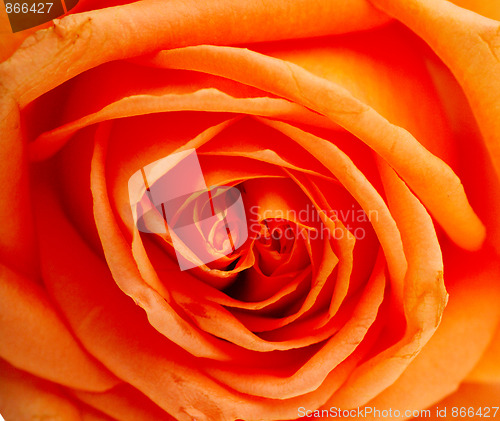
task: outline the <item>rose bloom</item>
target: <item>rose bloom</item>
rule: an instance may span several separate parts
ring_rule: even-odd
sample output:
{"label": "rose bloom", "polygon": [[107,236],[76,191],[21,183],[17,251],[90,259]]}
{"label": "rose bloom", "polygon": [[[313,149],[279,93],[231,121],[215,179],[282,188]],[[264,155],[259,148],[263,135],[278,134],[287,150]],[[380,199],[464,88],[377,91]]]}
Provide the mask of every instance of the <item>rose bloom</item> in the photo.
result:
{"label": "rose bloom", "polygon": [[[499,417],[500,395],[500,267],[500,4],[490,0],[356,0],[240,1],[146,0],[138,2],[82,0],[65,18],[12,35],[4,9],[1,16],[0,113],[0,217],[0,412],[6,420],[285,420],[338,417],[358,419],[357,409],[368,409],[362,419],[415,418],[440,419]],[[131,206],[128,183],[133,174],[164,157],[195,149],[207,186],[229,186],[240,192],[247,219],[225,212],[234,235],[248,235],[242,246],[228,252],[222,224],[200,224],[200,241],[211,260],[186,271],[179,268],[172,231],[140,231]],[[166,222],[153,212],[150,223]],[[180,253],[194,254],[187,243]],[[183,187],[182,176],[172,182]]]}

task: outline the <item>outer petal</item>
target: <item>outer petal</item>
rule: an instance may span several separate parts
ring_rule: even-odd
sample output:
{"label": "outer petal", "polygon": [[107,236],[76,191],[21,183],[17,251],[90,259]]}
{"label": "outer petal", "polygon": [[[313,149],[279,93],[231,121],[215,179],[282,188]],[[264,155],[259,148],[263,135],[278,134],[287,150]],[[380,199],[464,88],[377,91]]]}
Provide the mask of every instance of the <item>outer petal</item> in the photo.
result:
{"label": "outer petal", "polygon": [[487,235],[487,242],[492,243],[500,255],[500,220],[499,216],[500,204],[500,178],[496,177],[496,172],[470,106],[464,93],[460,86],[449,70],[436,55],[431,55],[428,59],[428,65],[442,103],[442,107],[446,114],[453,132],[453,151],[458,159],[458,173],[464,185],[471,204],[486,227]]}
{"label": "outer petal", "polygon": [[50,26],[50,22],[33,28],[14,33],[12,31],[6,11],[3,5],[0,8],[0,63],[6,59],[11,55],[12,55],[22,42],[27,37],[37,30],[45,27]]}
{"label": "outer petal", "polygon": [[469,375],[467,379],[469,381],[497,383],[500,383],[500,323],[499,323],[495,334],[478,364],[475,367]]}
{"label": "outer petal", "polygon": [[73,392],[76,397],[87,404],[120,421],[152,420],[159,421],[174,421],[174,418],[169,415],[139,392],[129,385],[123,384],[109,391],[101,393],[96,393],[77,391]]}
{"label": "outer petal", "polygon": [[500,112],[500,23],[454,5],[446,0],[372,0],[373,4],[395,17],[414,31],[427,42],[451,70],[465,91],[479,125],[498,176],[500,176],[500,120],[498,116]]}
{"label": "outer petal", "polygon": [[450,0],[455,4],[466,9],[472,10],[477,13],[492,19],[500,20],[500,3],[488,0]]}
{"label": "outer petal", "polygon": [[21,371],[17,370],[3,361],[0,361],[0,413],[7,421],[14,420],[25,421],[41,419],[62,419],[66,421],[81,421],[79,408],[65,396],[59,388],[45,381],[43,381]]}
{"label": "outer petal", "polygon": [[[440,417],[439,419],[444,421],[457,420],[458,416],[454,415],[453,408],[464,408],[466,412],[470,408],[474,408],[475,417],[473,416],[461,417],[462,419],[466,418],[473,419],[485,419],[490,418],[494,419],[500,416],[500,409],[496,409],[500,406],[499,398],[500,394],[500,383],[490,384],[465,383],[460,386],[456,392],[432,406],[430,411],[435,411],[438,407],[441,411],[446,408],[446,417]],[[482,415],[477,411],[480,410]]]}
{"label": "outer petal", "polygon": [[0,225],[0,262],[8,262],[13,268],[30,275],[36,273],[34,252],[35,246],[32,217],[30,213],[30,200],[28,190],[28,174],[26,157],[23,144],[24,140],[21,134],[19,109],[15,100],[4,88],[0,81],[0,163],[0,184],[2,188],[2,200],[0,200],[0,217],[2,221]]}
{"label": "outer petal", "polygon": [[383,409],[399,409],[403,414],[405,409],[422,409],[434,404],[439,400],[455,391],[480,358],[493,334],[499,319],[500,286],[498,282],[500,271],[496,263],[491,263],[491,257],[480,253],[472,254],[454,250],[445,257],[445,267],[451,268],[446,273],[450,295],[449,303],[445,310],[441,324],[427,344],[396,382],[368,403],[367,406]]}
{"label": "outer petal", "polygon": [[32,160],[42,160],[54,154],[68,141],[75,132],[90,125],[104,121],[120,118],[154,113],[191,110],[195,111],[218,112],[227,112],[245,114],[252,114],[277,118],[292,119],[299,123],[327,125],[333,126],[333,124],[301,106],[279,98],[235,98],[214,88],[208,88],[187,94],[171,94],[159,95],[143,94],[126,97],[105,107],[97,112],[89,115],[39,136],[36,141],[30,144],[30,152]]}
{"label": "outer petal", "polygon": [[36,284],[0,264],[0,329],[2,338],[0,342],[0,356],[14,365],[42,377],[58,383],[84,390],[101,391],[108,389],[117,384],[118,380],[80,347],[56,312],[43,289]]}
{"label": "outer petal", "polygon": [[284,0],[274,1],[264,5],[260,2],[176,0],[166,2],[162,0],[147,0],[126,5],[68,16],[55,22],[55,26],[28,38],[18,52],[0,66],[0,78],[8,89],[13,92],[23,106],[77,74],[108,61],[150,53],[162,48],[168,48],[205,43],[226,44],[307,37],[365,29],[385,23],[388,19],[385,15],[378,12],[364,0],[357,0],[350,2],[324,0],[313,2],[302,0],[291,2]]}

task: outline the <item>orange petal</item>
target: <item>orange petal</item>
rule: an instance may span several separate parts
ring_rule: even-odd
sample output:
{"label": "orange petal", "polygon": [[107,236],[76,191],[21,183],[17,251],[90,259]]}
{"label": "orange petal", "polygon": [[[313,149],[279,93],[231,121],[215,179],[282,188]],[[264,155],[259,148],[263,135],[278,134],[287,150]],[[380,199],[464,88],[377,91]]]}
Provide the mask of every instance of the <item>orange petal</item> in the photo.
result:
{"label": "orange petal", "polygon": [[488,253],[468,253],[454,249],[444,255],[447,282],[450,298],[439,327],[427,344],[396,381],[366,405],[382,409],[398,409],[402,411],[409,409],[422,409],[434,404],[444,397],[454,392],[481,357],[492,337],[499,323],[500,309],[498,305],[500,297],[500,286],[497,281],[500,274],[500,270]]}
{"label": "orange petal", "polygon": [[451,70],[461,85],[469,101],[482,133],[498,176],[500,177],[500,121],[498,117],[500,110],[500,26],[498,21],[492,20],[442,0],[406,0],[402,1],[372,0],[373,4],[399,20],[424,39]]}
{"label": "orange petal", "polygon": [[235,98],[212,87],[187,94],[171,94],[159,95],[143,94],[126,97],[106,106],[100,110],[39,136],[29,147],[32,160],[41,160],[46,159],[56,153],[71,137],[76,131],[93,124],[109,120],[139,115],[164,112],[184,111],[225,112],[251,114],[295,121],[299,123],[314,124],[322,126],[328,126],[328,122],[323,122],[320,117],[301,106],[279,98]]}
{"label": "orange petal", "polygon": [[463,8],[471,10],[479,14],[487,17],[493,19],[500,21],[500,5],[496,2],[492,2],[488,0],[452,0],[452,4],[453,3]]}
{"label": "orange petal", "polygon": [[500,180],[497,176],[485,144],[467,99],[462,89],[447,67],[433,54],[429,59],[428,64],[445,111],[452,127],[454,143],[452,147],[458,158],[457,172],[465,187],[469,200],[486,227],[487,235],[487,242],[492,243],[500,255],[500,219],[497,214],[500,207]]}
{"label": "orange petal", "polygon": [[[260,53],[291,62],[309,71],[313,74],[344,87],[355,97],[373,108],[390,122],[407,130],[427,149],[455,169],[456,160],[454,154],[455,140],[451,134],[440,99],[437,94],[435,84],[430,76],[426,61],[428,54],[425,44],[414,36],[409,30],[398,23],[394,23],[371,31],[351,34],[340,37],[331,37],[298,41],[292,40],[282,42],[251,45]],[[352,156],[359,155],[357,150]]]}
{"label": "orange petal", "polygon": [[24,147],[24,141],[21,131],[19,109],[14,99],[0,85],[0,131],[2,138],[0,145],[0,183],[3,187],[2,195],[3,199],[0,203],[0,217],[4,223],[0,224],[0,262],[7,262],[15,269],[25,274],[32,275],[36,273],[35,256],[35,246],[32,215],[30,213],[31,205],[28,190],[28,174],[27,162]]}
{"label": "orange petal", "polygon": [[[306,335],[306,337],[289,340],[272,341],[262,339],[249,330],[244,324],[229,311],[220,305],[209,301],[204,297],[197,294],[193,296],[193,292],[169,282],[172,286],[171,293],[177,303],[183,307],[188,315],[205,331],[248,349],[263,351],[282,350],[305,346],[322,340],[325,336]],[[299,212],[294,209],[302,209],[302,201],[307,199],[292,182],[288,183],[278,180],[276,184],[268,181],[263,183],[256,179],[256,187],[250,189],[250,184],[247,189],[247,197],[253,191],[258,192],[258,198],[263,202],[258,205],[267,211],[277,209],[284,212],[288,209],[293,209],[295,215]],[[288,316],[280,318],[269,318],[266,324],[266,330],[273,329],[292,322],[297,319],[313,306],[319,293],[330,276],[338,260],[333,254],[329,242],[321,240],[324,249],[320,268],[313,278],[313,286],[309,292],[305,294],[305,298],[298,309]],[[336,297],[338,306],[345,295],[349,278],[346,276],[338,281],[342,289]],[[347,275],[351,273],[348,259],[346,261]],[[353,251],[346,247],[346,255]],[[304,271],[303,276],[308,275],[309,271]],[[253,322],[257,322],[254,317]]]}
{"label": "orange petal", "polygon": [[149,420],[168,421],[175,421],[175,419],[152,402],[145,396],[129,385],[122,384],[104,393],[92,393],[80,391],[73,391],[73,395],[86,404],[101,411],[117,420],[124,421]]}
{"label": "orange petal", "polygon": [[[206,345],[201,348],[191,336],[187,337],[182,333],[189,329],[185,322],[179,315],[175,313],[170,303],[164,301],[162,297],[153,289],[146,285],[142,277],[145,273],[154,276],[151,265],[143,266],[148,263],[142,258],[142,267],[148,269],[142,273],[138,269],[129,246],[119,229],[110,205],[107,191],[104,167],[107,129],[103,128],[98,134],[91,175],[91,186],[94,198],[94,212],[105,255],[111,271],[117,283],[124,292],[133,298],[136,303],[146,310],[150,321],[158,330],[181,345],[180,340],[187,341],[183,346],[199,355],[209,356],[218,359],[228,359],[228,354],[215,346],[221,341],[217,340],[210,341],[201,331],[208,331],[215,334],[214,328],[218,331],[218,335],[228,335],[235,343],[249,348],[269,351],[277,349],[288,349],[291,344],[283,343],[272,343],[262,340],[250,332],[226,310],[216,305],[207,305],[203,312],[204,316],[199,321],[201,329],[192,329],[198,339]],[[220,329],[219,320],[215,317],[215,313],[225,318],[224,329]],[[160,283],[154,279],[149,283],[158,287]],[[176,277],[188,277],[193,275],[185,273]],[[177,326],[178,330],[172,327]]]}
{"label": "orange petal", "polygon": [[388,17],[376,10],[365,0],[356,0],[347,5],[342,1],[321,0],[311,4],[308,0],[302,0],[291,3],[281,0],[274,2],[271,7],[264,7],[260,4],[251,2],[236,3],[229,1],[200,3],[195,0],[166,2],[154,0],[72,15],[54,21],[54,26],[27,38],[22,48],[8,60],[0,65],[0,79],[19,101],[21,107],[79,73],[109,61],[151,53],[159,49],[204,43],[219,44],[228,44],[315,36],[366,29],[387,22]]}
{"label": "orange petal", "polygon": [[436,411],[439,407],[440,415],[444,415],[443,409],[446,409],[446,416],[438,418],[444,421],[457,420],[457,418],[481,419],[490,418],[494,419],[500,416],[499,402],[498,401],[500,394],[500,383],[485,384],[469,383],[464,383],[452,394],[429,408],[432,414],[436,414]]}
{"label": "orange petal", "polygon": [[28,374],[16,369],[5,362],[0,360],[0,414],[7,420],[63,419],[69,421],[81,421],[80,412],[78,408],[69,398],[65,396],[61,389],[50,383],[36,378]]}
{"label": "orange petal", "polygon": [[331,399],[329,405],[345,408],[357,407],[364,404],[396,381],[399,376],[406,371],[410,363],[423,349],[438,327],[447,301],[447,295],[443,281],[443,265],[440,248],[431,218],[423,206],[397,175],[384,161],[380,160],[380,169],[390,208],[398,225],[408,263],[408,270],[405,277],[404,300],[404,309],[407,325],[404,337],[394,345],[386,349],[357,368],[353,375]]}
{"label": "orange petal", "polygon": [[39,376],[64,385],[85,390],[102,391],[110,388],[118,383],[117,379],[84,351],[68,330],[51,303],[45,291],[36,284],[4,266],[0,264],[0,305],[2,312],[0,319],[0,330],[2,334],[2,339],[0,343],[0,356],[17,367]]}
{"label": "orange petal", "polygon": [[477,382],[500,383],[500,361],[499,357],[500,353],[500,322],[497,329],[497,330],[486,350],[479,362],[468,376],[466,381]]}
{"label": "orange petal", "polygon": [[113,419],[104,414],[99,412],[96,410],[89,408],[82,408],[84,407],[80,408],[81,420],[84,421],[113,421]]}

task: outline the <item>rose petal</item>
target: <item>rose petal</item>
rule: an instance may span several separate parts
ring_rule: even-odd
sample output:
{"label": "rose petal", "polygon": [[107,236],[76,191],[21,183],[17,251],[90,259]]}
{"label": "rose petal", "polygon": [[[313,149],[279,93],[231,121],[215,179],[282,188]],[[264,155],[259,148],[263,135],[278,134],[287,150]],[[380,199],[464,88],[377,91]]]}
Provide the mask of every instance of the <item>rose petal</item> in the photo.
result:
{"label": "rose petal", "polygon": [[113,419],[97,411],[90,408],[80,408],[80,412],[81,418],[82,421],[113,421]]}
{"label": "rose petal", "polygon": [[93,124],[109,120],[132,116],[163,112],[183,111],[187,110],[194,111],[241,113],[267,116],[309,124],[318,124],[322,126],[328,126],[327,122],[322,122],[321,118],[301,106],[282,99],[264,98],[235,98],[213,88],[208,88],[189,94],[168,94],[159,96],[147,94],[128,96],[102,108],[101,110],[41,135],[29,146],[31,159],[36,161],[48,158],[60,150],[76,131]]}
{"label": "rose petal", "polygon": [[[490,384],[464,383],[454,393],[431,407],[431,414],[436,413],[437,407],[441,411],[446,408],[446,417],[439,417],[444,421],[456,420],[458,414],[460,417],[460,412],[461,408],[465,408],[466,417],[471,419],[494,418],[499,415],[498,405],[499,407],[498,397],[500,394],[500,384],[496,383]],[[469,412],[469,408],[473,408],[473,414]],[[455,412],[452,408],[456,408]]]}
{"label": "rose petal", "polygon": [[228,307],[233,308],[232,313],[235,314],[235,309],[259,310],[267,307],[277,302],[282,298],[292,293],[295,287],[303,281],[309,284],[309,279],[310,271],[305,271],[301,274],[297,274],[296,282],[290,282],[283,288],[267,299],[260,301],[252,301],[238,300],[211,286],[204,281],[194,277],[187,277],[183,279],[183,283],[172,281],[172,277],[165,276],[170,272],[175,270],[178,274],[178,266],[173,263],[167,263],[165,257],[163,250],[148,248],[148,254],[158,274],[167,287],[178,290],[189,291],[194,301],[198,296],[208,301]]}
{"label": "rose petal", "polygon": [[[225,316],[226,323],[223,324],[224,329],[221,329],[220,323],[222,319],[215,317],[216,306],[207,303],[207,308],[204,309],[202,317],[197,317],[199,314],[194,315],[200,326],[204,330],[212,333],[217,336],[224,335],[223,337],[251,349],[271,350],[276,349],[288,349],[291,344],[287,343],[276,343],[272,344],[266,341],[262,341],[250,332],[245,329],[241,329],[242,325],[225,310],[220,309]],[[139,269],[149,284],[164,297],[168,299],[171,295],[162,284],[155,273],[153,268],[139,242],[138,232],[134,229],[134,236],[132,242],[133,253],[139,264]],[[177,295],[173,295],[177,302],[183,305],[190,306],[192,301],[192,296],[177,293]],[[199,138],[201,140],[210,138],[213,134],[217,132],[217,126],[209,129],[187,145],[188,147]],[[120,286],[127,291],[137,300],[136,292],[132,292],[132,284],[128,286],[123,283],[123,279],[119,279]],[[298,318],[312,304],[308,304],[292,318]],[[331,270],[323,268],[325,274],[329,274]],[[185,278],[191,276],[186,274],[181,275]],[[224,122],[219,128],[226,127]],[[105,242],[105,253],[107,250],[107,243]],[[255,348],[257,345],[264,348]],[[228,323],[232,323],[232,329]],[[212,317],[207,316],[212,313]],[[293,346],[299,346],[298,343]]]}
{"label": "rose petal", "polygon": [[68,386],[84,390],[99,391],[107,390],[118,383],[117,379],[84,351],[68,330],[50,301],[45,292],[39,285],[0,264],[0,307],[2,311],[0,318],[0,329],[2,336],[0,343],[0,356],[17,367],[28,371],[41,377]]}
{"label": "rose petal", "polygon": [[[116,123],[110,142],[110,157],[106,168],[114,207],[128,227],[132,227],[128,189],[128,178],[141,167],[170,154],[195,147],[202,163],[206,185],[229,185],[253,178],[272,177],[286,177],[285,169],[293,169],[333,180],[325,175],[329,172],[298,145],[289,145],[288,139],[252,120],[246,119],[242,120],[221,118],[205,120],[199,114],[180,115],[159,119],[149,119],[138,121],[120,121]],[[275,141],[271,148],[264,141],[271,135]],[[168,135],[163,132],[166,126],[170,127]],[[145,139],[137,143],[138,135]],[[66,178],[70,172],[65,172]],[[180,123],[171,128],[176,122]],[[256,141],[257,137],[263,140]]]}
{"label": "rose petal", "polygon": [[[340,184],[334,185],[330,182],[316,178],[312,178],[305,174],[291,171],[287,171],[292,179],[297,183],[315,206],[320,216],[323,211],[328,218],[322,218],[323,229],[328,226],[329,233],[334,239],[344,239],[346,233],[342,225],[336,226],[330,220],[339,220],[354,236],[357,240],[353,252],[354,260],[350,276],[347,296],[361,289],[365,284],[373,269],[380,247],[379,243],[368,216],[346,189]],[[329,296],[324,298],[331,301],[333,293],[329,292]]]}
{"label": "rose petal", "polygon": [[463,88],[479,125],[498,176],[500,176],[500,124],[498,117],[500,110],[500,23],[441,0],[420,0],[400,1],[372,0],[373,4],[395,17],[410,28],[428,43],[453,73]]}
{"label": "rose petal", "polygon": [[44,419],[62,419],[70,421],[81,421],[80,412],[77,406],[62,393],[61,389],[49,383],[18,370],[0,360],[0,414],[8,420],[21,420]]}
{"label": "rose petal", "polygon": [[175,419],[148,399],[147,397],[128,385],[122,384],[109,391],[102,393],[92,393],[80,391],[73,391],[75,397],[89,405],[118,420],[123,421],[150,420],[169,421],[175,421]]}
{"label": "rose petal", "polygon": [[392,169],[384,161],[380,160],[380,168],[390,208],[398,225],[408,263],[408,270],[405,277],[404,300],[404,311],[407,325],[404,337],[394,345],[386,349],[357,368],[349,380],[330,400],[331,405],[344,408],[356,407],[364,404],[390,385],[403,373],[411,362],[424,347],[439,325],[447,300],[447,295],[443,280],[443,265],[440,248],[430,216],[422,205]]}
{"label": "rose petal", "polygon": [[[500,314],[498,303],[500,296],[500,286],[497,281],[500,271],[497,264],[491,261],[491,256],[484,253],[473,254],[451,249],[445,257],[445,267],[449,268],[446,274],[450,299],[439,328],[419,354],[396,381],[366,405],[382,410],[390,408],[394,410],[422,409],[434,404],[445,396],[452,394],[481,357],[497,326]],[[478,407],[480,401],[472,406]],[[330,401],[326,406],[336,403]],[[380,382],[379,377],[374,382]],[[366,419],[377,419],[372,417]]]}
{"label": "rose petal", "polygon": [[[394,23],[368,32],[356,33],[343,36],[299,41],[294,40],[251,46],[261,53],[294,63],[316,75],[344,87],[356,98],[370,106],[392,123],[406,129],[429,151],[443,160],[455,170],[456,166],[455,141],[452,135],[434,82],[430,76],[426,61],[429,53],[426,45],[415,37],[409,30],[398,23]],[[359,153],[356,149],[350,156],[355,161]]]}
{"label": "rose petal", "polygon": [[28,190],[28,175],[27,164],[21,131],[19,110],[15,101],[0,85],[0,130],[2,137],[0,144],[0,156],[2,160],[0,167],[0,182],[2,186],[4,199],[0,201],[0,216],[4,222],[0,226],[0,262],[7,262],[15,269],[30,276],[36,274],[35,240],[33,228],[33,220],[30,213],[31,205]]}
{"label": "rose petal", "polygon": [[500,322],[497,328],[497,330],[487,348],[485,352],[482,356],[479,362],[468,376],[466,381],[475,382],[479,382],[500,383],[500,362],[498,357],[500,354]]}
{"label": "rose petal", "polygon": [[[212,303],[204,297],[180,286],[173,285],[168,295],[171,295],[180,306],[184,308],[189,317],[193,319],[202,330],[241,346],[247,349],[263,351],[270,351],[280,349],[286,350],[287,349],[305,346],[321,340],[320,336],[308,336],[291,340],[275,342],[261,339],[247,328],[228,310],[216,303]],[[279,319],[268,328],[276,328],[292,321],[296,319],[306,311],[312,304],[319,288],[321,287],[321,282],[317,281],[318,287],[315,292],[308,295],[309,300],[303,304],[297,313],[285,318]],[[323,277],[327,277],[331,271],[330,267],[325,267]],[[177,264],[172,261],[171,267],[171,271],[175,270]],[[179,283],[179,275],[176,273],[176,283]]]}
{"label": "rose petal", "polygon": [[451,2],[463,8],[471,10],[477,13],[487,17],[491,19],[500,20],[500,8],[497,3],[486,0],[454,0]]}
{"label": "rose petal", "polygon": [[[130,228],[134,225],[131,220],[128,193],[126,189],[128,178],[135,170],[143,164],[172,152],[177,142],[182,145],[186,143],[183,136],[178,142],[176,138],[169,135],[171,142],[161,142],[162,148],[151,147],[151,154],[149,146],[145,145],[142,151],[137,151],[131,148],[139,148],[134,141],[136,133],[128,123],[125,127],[120,124],[118,132],[114,132],[106,170],[109,181],[110,189],[114,190],[114,208]],[[64,169],[59,178],[63,181],[65,200],[71,214],[76,215],[83,214],[78,219],[78,226],[86,226],[81,235],[85,235],[91,228],[93,221],[87,221],[87,217],[82,213],[82,209],[92,209],[81,201],[82,196],[81,192],[89,188],[86,176],[88,169],[85,165],[80,171],[79,164],[83,161],[81,148],[83,144],[79,141],[79,145],[72,144],[70,149],[66,148],[62,162]],[[210,175],[211,171],[207,174],[207,184],[223,184],[236,178],[238,173],[245,178],[260,177],[267,175],[275,177],[282,173],[279,169],[273,172],[264,169],[273,167],[253,164],[249,171],[242,175],[242,167],[241,163],[234,165],[234,159],[227,158],[223,161],[211,157],[209,162],[220,178],[216,179]],[[272,301],[260,303],[246,303],[239,300],[235,300],[207,287],[208,286],[194,278],[185,277],[184,282],[191,286],[189,291],[203,291],[202,296],[225,305],[257,309],[268,305]],[[197,146],[207,141],[231,122],[229,121],[209,128],[201,133],[192,140],[187,141],[187,146]],[[167,283],[171,282],[167,275],[174,267],[164,267],[166,263],[164,256],[151,255],[152,251],[148,245],[148,254],[158,272],[162,271],[165,275],[162,281]],[[157,291],[164,296],[168,296],[161,283],[148,276],[145,280]],[[148,263],[143,260],[139,262],[137,245],[134,241],[132,245],[136,260],[142,265]],[[204,282],[211,283],[226,280],[213,277],[204,277]],[[84,184],[75,186],[75,180],[84,179]],[[149,141],[149,131],[141,134]],[[153,137],[151,141],[154,146],[157,137]],[[145,127],[154,127],[154,124],[146,124]],[[164,144],[169,147],[163,151]],[[96,250],[101,247],[96,244]],[[130,139],[125,136],[130,135]]]}
{"label": "rose petal", "polygon": [[487,241],[495,246],[500,254],[500,218],[498,218],[498,209],[500,209],[500,179],[496,175],[493,165],[469,104],[462,89],[449,70],[436,56],[430,56],[428,63],[442,102],[453,131],[454,143],[453,148],[458,156],[457,173],[464,184],[469,200],[486,227],[487,233]]}
{"label": "rose petal", "polygon": [[126,5],[68,16],[60,20],[55,20],[53,27],[29,37],[15,55],[0,65],[0,78],[19,101],[21,107],[79,73],[109,61],[151,53],[159,49],[204,43],[222,44],[304,37],[346,32],[369,28],[387,22],[388,17],[380,13],[365,0],[356,0],[347,5],[341,1],[319,1],[311,4],[306,0],[297,1],[291,4],[285,0],[274,2],[271,7],[262,8],[260,4],[245,2],[236,4],[230,1],[209,2],[201,4],[195,0],[168,2],[151,0],[146,2],[136,2]]}

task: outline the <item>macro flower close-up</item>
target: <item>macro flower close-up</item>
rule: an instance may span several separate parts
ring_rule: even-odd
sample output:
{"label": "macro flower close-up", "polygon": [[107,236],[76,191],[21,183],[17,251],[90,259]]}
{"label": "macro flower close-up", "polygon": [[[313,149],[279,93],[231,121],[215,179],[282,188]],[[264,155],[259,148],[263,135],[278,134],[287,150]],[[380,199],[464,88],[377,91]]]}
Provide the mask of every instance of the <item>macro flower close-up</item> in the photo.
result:
{"label": "macro flower close-up", "polygon": [[0,420],[75,420],[268,421],[314,419],[443,419],[500,419],[500,3],[495,0],[283,0],[266,1],[220,0],[67,0],[54,3],[4,0],[0,12]]}

